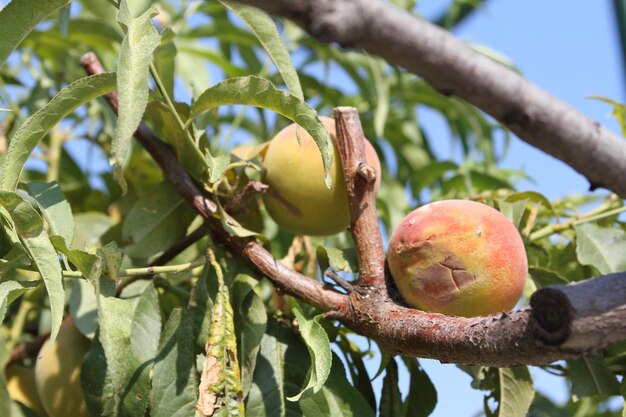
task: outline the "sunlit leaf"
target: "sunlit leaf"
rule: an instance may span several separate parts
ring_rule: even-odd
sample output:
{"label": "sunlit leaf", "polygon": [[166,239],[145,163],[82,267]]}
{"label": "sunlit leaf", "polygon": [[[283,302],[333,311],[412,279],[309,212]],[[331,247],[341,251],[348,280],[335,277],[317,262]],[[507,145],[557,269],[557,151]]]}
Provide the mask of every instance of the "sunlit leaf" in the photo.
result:
{"label": "sunlit leaf", "polygon": [[203,92],[201,96],[194,102],[191,111],[190,120],[207,111],[223,105],[241,104],[265,108],[276,112],[300,125],[313,137],[321,152],[325,173],[325,182],[328,188],[332,185],[328,172],[333,156],[333,148],[330,137],[322,122],[318,119],[316,111],[303,101],[295,96],[277,89],[267,80],[253,76],[228,79],[219,83]]}
{"label": "sunlit leaf", "polygon": [[2,42],[0,42],[0,69],[11,53],[27,35],[31,31],[40,23],[47,18],[50,14],[69,3],[72,0],[13,0],[5,7],[0,12],[0,28],[2,28]]}
{"label": "sunlit leaf", "polygon": [[7,309],[12,302],[27,291],[38,286],[40,282],[34,281],[6,281],[1,283],[0,284],[0,323],[3,323]]}
{"label": "sunlit leaf", "polygon": [[11,190],[16,189],[20,174],[28,158],[33,150],[49,130],[78,107],[96,98],[113,91],[116,85],[115,74],[107,73],[82,78],[72,83],[58,93],[49,103],[26,119],[11,139],[5,159],[0,168],[0,189]]}
{"label": "sunlit leaf", "polygon": [[27,185],[29,190],[43,214],[51,230],[51,234],[58,235],[62,237],[68,245],[71,245],[74,237],[74,221],[71,208],[57,182],[47,183],[40,183],[32,182]]}
{"label": "sunlit leaf", "polygon": [[306,385],[301,392],[294,396],[288,397],[289,401],[297,401],[304,396],[314,394],[320,391],[327,379],[332,365],[332,357],[329,340],[325,331],[319,322],[320,316],[313,319],[306,319],[298,309],[294,309],[293,311],[298,321],[301,336],[308,349],[311,360],[311,367],[309,371],[309,377]]}
{"label": "sunlit leaf", "polygon": [[626,233],[623,229],[601,227],[590,223],[575,226],[576,236],[577,240],[576,253],[581,264],[586,265],[591,265],[598,269],[602,274],[607,274],[626,270],[626,259],[623,255],[626,251]]}
{"label": "sunlit leaf", "polygon": [[0,203],[10,214],[21,242],[40,273],[47,289],[51,312],[51,341],[55,340],[59,330],[63,316],[65,297],[62,272],[58,256],[43,226],[43,220],[29,202],[14,192],[0,190]]}
{"label": "sunlit leaf", "polygon": [[238,3],[224,0],[219,1],[234,13],[246,24],[255,35],[276,66],[290,92],[297,98],[304,99],[304,97],[296,69],[294,67],[287,49],[281,38],[274,21],[265,13],[261,10]]}
{"label": "sunlit leaf", "polygon": [[147,104],[149,88],[148,81],[150,64],[153,52],[160,43],[160,36],[150,19],[157,14],[156,9],[148,9],[143,14],[136,18],[132,16],[126,1],[122,0],[119,5],[117,20],[125,26],[127,31],[121,46],[117,69],[117,81],[119,109],[112,147],[112,160],[115,170],[115,176],[124,191],[126,187],[126,183],[122,172],[123,166],[128,155],[131,139],[143,116]]}

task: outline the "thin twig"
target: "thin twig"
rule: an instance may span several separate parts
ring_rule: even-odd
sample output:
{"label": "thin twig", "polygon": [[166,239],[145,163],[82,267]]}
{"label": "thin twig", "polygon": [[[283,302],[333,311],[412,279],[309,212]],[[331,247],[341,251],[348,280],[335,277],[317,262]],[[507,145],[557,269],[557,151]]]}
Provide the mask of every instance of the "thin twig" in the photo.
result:
{"label": "thin twig", "polygon": [[[192,245],[206,235],[208,231],[204,225],[193,231],[193,232],[177,241],[152,262],[150,263],[149,267],[154,267],[166,264],[187,248]],[[120,283],[116,290],[116,296],[118,297],[127,286],[138,280],[147,279],[151,279],[155,274],[144,274],[132,277]]]}

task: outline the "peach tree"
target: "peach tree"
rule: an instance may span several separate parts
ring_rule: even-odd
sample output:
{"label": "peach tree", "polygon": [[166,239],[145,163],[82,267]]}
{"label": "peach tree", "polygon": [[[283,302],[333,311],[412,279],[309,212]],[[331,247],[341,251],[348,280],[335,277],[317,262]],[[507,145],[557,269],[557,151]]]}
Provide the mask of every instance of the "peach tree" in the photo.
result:
{"label": "peach tree", "polygon": [[[455,1],[436,23],[417,16],[414,1],[352,0],[287,1],[11,0],[0,11],[0,316],[0,416],[288,416],[428,416],[437,405],[437,389],[418,360],[424,357],[458,365],[484,393],[486,416],[622,415],[606,401],[626,393],[626,279],[624,210],[626,145],[622,139],[525,80],[515,69],[454,38],[448,30],[482,2]],[[459,317],[409,308],[387,269],[384,244],[413,208],[453,198],[491,205],[520,234],[527,256],[528,276],[518,308],[485,316]],[[537,191],[517,188],[525,172],[501,168],[511,133],[571,166],[600,190],[551,201]],[[437,112],[446,122],[462,159],[441,159],[418,116],[425,109]],[[528,366],[534,366],[568,380],[570,401],[557,405],[535,391]],[[274,152],[270,140],[282,130],[289,132],[291,144]],[[486,256],[506,261],[507,251],[495,246]],[[608,99],[623,125],[624,107]],[[320,203],[320,195],[338,190],[342,193]],[[399,387],[399,374],[408,375],[408,386]],[[377,370],[367,369],[374,351]],[[287,195],[280,184],[294,185]]]}

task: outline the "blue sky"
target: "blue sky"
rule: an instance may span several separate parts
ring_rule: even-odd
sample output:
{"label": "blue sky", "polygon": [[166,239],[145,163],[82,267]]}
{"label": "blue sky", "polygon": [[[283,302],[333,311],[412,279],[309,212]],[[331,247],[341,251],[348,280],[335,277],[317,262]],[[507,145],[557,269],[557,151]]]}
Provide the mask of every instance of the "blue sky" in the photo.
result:
{"label": "blue sky", "polygon": [[[610,115],[611,107],[604,103],[586,98],[593,95],[604,96],[623,102],[626,90],[614,15],[611,1],[607,0],[528,0],[522,1],[500,0],[488,0],[487,4],[455,30],[455,35],[466,41],[486,46],[508,57],[529,80],[619,134],[619,127]],[[588,185],[585,179],[563,163],[514,138],[505,167],[526,170],[535,179],[536,183],[522,182],[519,188],[536,190],[554,199],[568,194],[586,192]],[[470,378],[452,365],[441,365],[437,361],[421,360],[438,390],[439,402],[432,417],[472,417],[482,409],[483,393],[470,388]],[[566,397],[564,381],[533,368],[532,372],[538,390],[557,401],[564,401]],[[430,136],[442,138],[435,145],[440,156],[445,157],[450,152],[447,129],[440,119],[426,116],[421,119],[426,121]],[[426,16],[436,16],[443,2],[439,0],[421,0],[418,10]],[[376,357],[368,364],[372,375],[377,369],[380,358]],[[404,374],[401,389],[405,392],[408,385]],[[382,383],[382,376],[375,383]],[[606,194],[605,189],[596,192]]]}
{"label": "blue sky", "polygon": [[[615,132],[619,134],[619,125],[610,115],[611,107],[602,102],[587,98],[598,94],[624,103],[625,87],[616,22],[611,0],[555,0],[551,1],[533,0],[518,1],[502,0],[488,0],[486,5],[458,27],[453,33],[463,40],[487,46],[507,56],[529,80]],[[526,170],[535,179],[536,183],[522,182],[519,188],[537,190],[552,199],[575,193],[587,192],[588,184],[585,179],[563,163],[514,138],[505,167]],[[439,401],[432,417],[468,417],[476,415],[482,408],[483,393],[469,388],[470,378],[452,365],[443,365],[431,360],[421,360],[438,391]],[[537,390],[559,402],[566,400],[565,382],[561,379],[551,376],[537,368],[530,368]],[[440,156],[450,152],[445,125],[433,117],[427,125],[432,137],[443,137],[437,146]],[[435,16],[441,7],[441,0],[421,0],[418,10],[426,16]],[[595,193],[607,194],[606,190],[599,190]],[[406,380],[401,389],[406,389]]]}

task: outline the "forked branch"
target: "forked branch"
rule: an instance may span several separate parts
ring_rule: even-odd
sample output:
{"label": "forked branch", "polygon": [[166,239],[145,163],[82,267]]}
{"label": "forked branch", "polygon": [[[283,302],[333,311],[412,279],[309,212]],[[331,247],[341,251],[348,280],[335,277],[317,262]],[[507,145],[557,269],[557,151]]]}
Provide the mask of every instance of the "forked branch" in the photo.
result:
{"label": "forked branch", "polygon": [[[359,187],[357,178],[369,175],[360,173],[363,166],[362,140],[361,128],[353,109],[337,109],[337,117],[343,166],[349,171],[345,175],[350,188],[357,191],[350,194],[351,211],[352,225],[365,279],[349,294],[341,294],[326,288],[322,284],[284,266],[259,244],[253,240],[228,235],[217,217],[215,203],[192,180],[169,147],[143,124],[134,135],[160,166],[177,191],[200,213],[217,239],[241,256],[261,274],[268,277],[276,287],[318,308],[355,331],[376,340],[387,352],[438,359],[447,362],[501,366],[548,363],[558,359],[578,357],[603,348],[619,340],[626,339],[626,284],[626,274],[614,274],[566,286],[555,286],[540,290],[532,297],[531,308],[486,317],[464,318],[432,314],[404,307],[394,295],[393,284],[381,269],[382,247],[378,248],[378,237],[369,248],[366,237],[355,231],[371,229],[374,217],[371,210],[361,210],[365,206],[374,208],[374,193],[366,191],[372,186]],[[90,75],[103,71],[93,54],[83,58],[83,64]],[[109,97],[109,103],[114,104],[113,97]]]}

